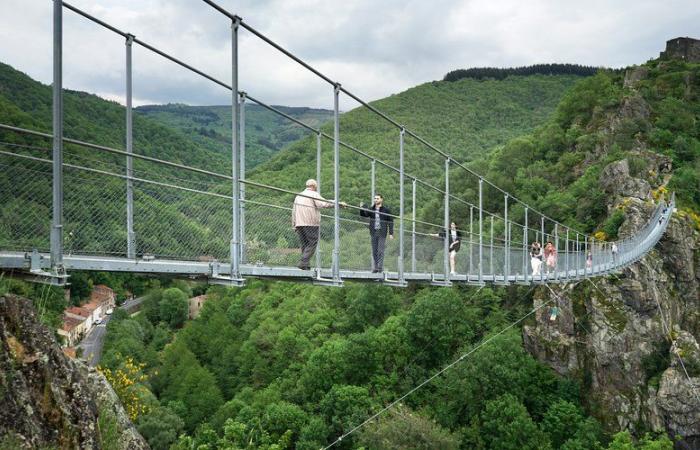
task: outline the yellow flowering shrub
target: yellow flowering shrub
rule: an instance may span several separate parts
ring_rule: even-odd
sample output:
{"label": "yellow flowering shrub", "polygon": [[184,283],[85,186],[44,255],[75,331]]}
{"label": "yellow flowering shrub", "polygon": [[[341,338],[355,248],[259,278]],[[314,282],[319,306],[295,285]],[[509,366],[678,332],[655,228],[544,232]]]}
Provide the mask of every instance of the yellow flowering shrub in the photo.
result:
{"label": "yellow flowering shrub", "polygon": [[666,187],[664,186],[660,186],[660,187],[651,191],[652,196],[656,202],[657,201],[663,196],[665,198],[667,197],[668,191]]}
{"label": "yellow flowering shrub", "polygon": [[131,357],[127,357],[117,369],[113,370],[108,368],[98,367],[98,369],[106,378],[115,391],[127,413],[132,421],[136,420],[141,415],[147,413],[149,409],[143,399],[149,395],[149,391],[142,383],[147,382],[147,377],[143,372],[145,364],[136,363]]}

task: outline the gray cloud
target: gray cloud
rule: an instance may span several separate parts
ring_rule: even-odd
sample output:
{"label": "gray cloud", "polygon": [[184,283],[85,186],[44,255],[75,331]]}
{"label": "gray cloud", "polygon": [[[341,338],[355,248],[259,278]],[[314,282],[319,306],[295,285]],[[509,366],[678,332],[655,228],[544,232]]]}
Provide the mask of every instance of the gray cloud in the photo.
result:
{"label": "gray cloud", "polygon": [[[605,1],[511,0],[436,0],[429,2],[422,0],[348,0],[343,2],[322,0],[220,0],[220,4],[362,97],[368,100],[384,97],[424,82],[440,78],[449,70],[479,66],[513,66],[551,62],[568,62],[600,66],[619,67],[643,62],[658,55],[666,39],[698,33],[700,7],[696,0],[649,1]],[[71,0],[74,5],[123,30],[202,69],[225,82],[230,83],[230,21],[199,0]],[[64,70],[66,87],[93,92],[114,100],[124,101],[124,39],[65,10]],[[301,106],[332,107],[332,88],[243,30],[241,34],[240,88],[268,103]],[[44,0],[3,0],[0,4],[0,60],[47,84],[51,79],[51,59],[52,2]],[[137,103],[185,102],[195,104],[220,104],[229,102],[231,93],[139,48],[134,48],[134,92]],[[345,98],[340,106],[346,110],[356,105]]]}

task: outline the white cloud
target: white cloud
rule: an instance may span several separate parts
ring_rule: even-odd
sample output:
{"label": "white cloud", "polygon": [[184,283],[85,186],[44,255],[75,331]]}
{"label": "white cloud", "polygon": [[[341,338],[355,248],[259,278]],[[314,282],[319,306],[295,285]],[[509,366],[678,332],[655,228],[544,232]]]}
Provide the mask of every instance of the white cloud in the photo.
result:
{"label": "white cloud", "polygon": [[[694,0],[649,1],[617,1],[501,0],[427,1],[419,0],[350,0],[346,1],[310,0],[219,0],[223,7],[242,16],[247,22],[366,100],[373,100],[443,76],[448,70],[479,66],[514,66],[551,62],[569,62],[590,65],[616,67],[640,63],[657,56],[668,38],[696,34],[700,16],[700,5]],[[205,71],[225,83],[230,83],[230,22],[203,2],[195,0],[71,0],[74,5]],[[84,90],[120,101],[124,91],[124,39],[66,10],[64,14],[64,86]],[[263,101],[274,104],[332,107],[332,88],[245,31],[241,31],[240,88]],[[0,60],[47,84],[52,80],[52,2],[44,0],[3,0],[0,4]],[[134,93],[136,103],[186,102],[196,104],[220,104],[230,101],[230,92],[136,46],[134,50]],[[355,107],[351,100],[342,100],[342,109]]]}

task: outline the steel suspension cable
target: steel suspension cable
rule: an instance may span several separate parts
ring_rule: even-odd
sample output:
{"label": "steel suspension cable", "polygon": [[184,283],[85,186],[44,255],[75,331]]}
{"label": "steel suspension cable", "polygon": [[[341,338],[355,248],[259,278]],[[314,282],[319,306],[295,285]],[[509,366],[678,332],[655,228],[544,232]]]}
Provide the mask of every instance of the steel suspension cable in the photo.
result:
{"label": "steel suspension cable", "polygon": [[[533,309],[526,314],[502,329],[495,334],[482,341],[471,349],[449,364],[386,406],[361,423],[342,435],[333,442],[322,449],[326,450],[334,446],[390,409],[398,404],[406,398],[461,362],[466,358],[496,338],[526,319],[540,309],[553,301],[549,299],[541,305]],[[534,287],[534,285],[527,291],[526,296]]]}

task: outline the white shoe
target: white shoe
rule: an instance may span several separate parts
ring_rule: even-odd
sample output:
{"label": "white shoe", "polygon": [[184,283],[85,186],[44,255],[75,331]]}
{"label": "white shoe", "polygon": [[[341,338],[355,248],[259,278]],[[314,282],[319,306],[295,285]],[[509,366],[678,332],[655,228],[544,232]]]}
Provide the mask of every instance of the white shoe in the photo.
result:
{"label": "white shoe", "polygon": [[451,275],[456,275],[456,272],[455,271],[451,271],[450,274]]}

